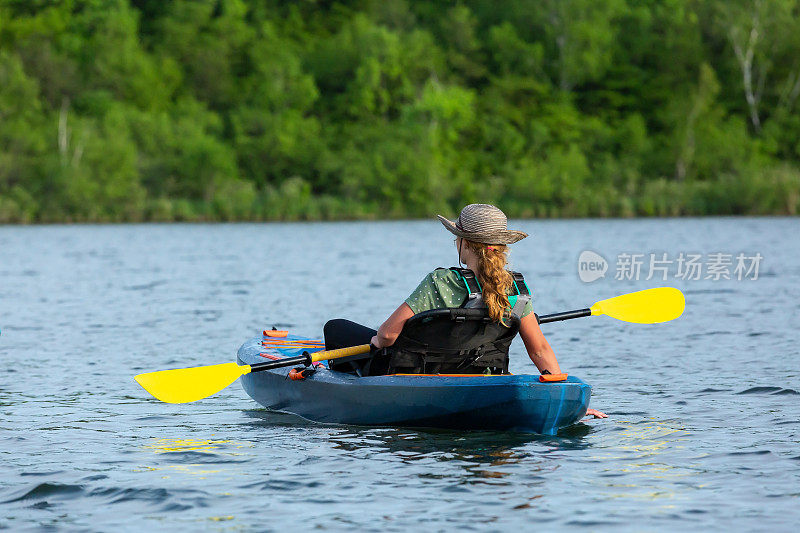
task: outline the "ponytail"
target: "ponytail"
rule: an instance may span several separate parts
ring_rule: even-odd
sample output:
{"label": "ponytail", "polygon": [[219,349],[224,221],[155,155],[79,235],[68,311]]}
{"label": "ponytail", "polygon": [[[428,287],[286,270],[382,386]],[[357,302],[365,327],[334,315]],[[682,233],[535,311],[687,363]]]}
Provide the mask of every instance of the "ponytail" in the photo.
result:
{"label": "ponytail", "polygon": [[482,289],[482,296],[490,317],[495,322],[502,322],[506,311],[510,306],[508,295],[514,279],[506,269],[508,245],[490,245],[474,242],[464,239],[463,241],[466,245],[477,257],[479,270],[476,274]]}

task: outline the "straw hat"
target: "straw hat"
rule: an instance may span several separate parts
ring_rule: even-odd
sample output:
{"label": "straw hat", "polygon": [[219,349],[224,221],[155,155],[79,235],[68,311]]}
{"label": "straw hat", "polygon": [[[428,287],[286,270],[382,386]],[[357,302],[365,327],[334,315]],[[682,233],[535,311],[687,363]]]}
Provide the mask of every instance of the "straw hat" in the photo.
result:
{"label": "straw hat", "polygon": [[475,242],[486,244],[500,244],[505,245],[514,243],[528,236],[528,234],[521,231],[507,230],[507,216],[498,208],[489,204],[470,204],[463,208],[458,219],[454,222],[440,215],[436,215],[447,230],[459,237]]}

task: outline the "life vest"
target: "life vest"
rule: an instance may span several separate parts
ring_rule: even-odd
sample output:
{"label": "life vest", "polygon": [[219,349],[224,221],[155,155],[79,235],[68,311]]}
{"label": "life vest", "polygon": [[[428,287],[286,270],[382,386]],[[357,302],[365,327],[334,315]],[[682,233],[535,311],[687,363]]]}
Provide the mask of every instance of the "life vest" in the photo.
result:
{"label": "life vest", "polygon": [[372,374],[379,373],[380,360],[384,360],[386,373],[430,373],[481,374],[489,372],[495,374],[508,373],[509,347],[519,330],[523,310],[532,297],[521,273],[511,272],[515,294],[509,296],[510,307],[501,323],[491,320],[482,298],[482,289],[472,270],[452,267],[467,287],[468,296],[461,307],[425,311],[411,317],[392,346],[383,349],[381,354],[373,360]]}
{"label": "life vest", "polygon": [[[465,268],[451,267],[450,269],[459,275],[466,287],[469,294],[462,307],[465,308],[480,308],[485,309],[486,307],[482,297],[482,289],[474,273],[469,269]],[[526,304],[531,300],[531,296],[524,278],[521,273],[509,271],[512,276],[515,293],[509,296],[509,302],[512,306],[509,313],[521,320]]]}

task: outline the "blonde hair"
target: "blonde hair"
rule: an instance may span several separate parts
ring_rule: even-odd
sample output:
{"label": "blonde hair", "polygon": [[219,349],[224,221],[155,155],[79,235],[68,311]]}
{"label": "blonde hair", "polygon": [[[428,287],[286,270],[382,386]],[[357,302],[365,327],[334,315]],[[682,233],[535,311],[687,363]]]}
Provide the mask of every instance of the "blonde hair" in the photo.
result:
{"label": "blonde hair", "polygon": [[463,239],[464,244],[475,254],[478,259],[479,272],[475,273],[481,286],[483,300],[488,310],[489,315],[493,321],[502,323],[507,310],[510,306],[508,294],[513,284],[513,279],[510,273],[506,270],[508,245],[490,245],[478,243]]}

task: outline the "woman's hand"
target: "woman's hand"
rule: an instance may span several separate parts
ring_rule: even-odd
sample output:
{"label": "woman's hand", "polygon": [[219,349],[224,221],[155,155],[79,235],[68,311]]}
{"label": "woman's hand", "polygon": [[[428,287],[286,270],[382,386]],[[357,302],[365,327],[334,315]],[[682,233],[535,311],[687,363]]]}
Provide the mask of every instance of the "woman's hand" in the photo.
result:
{"label": "woman's hand", "polygon": [[606,418],[609,416],[608,415],[600,411],[593,409],[589,408],[586,413],[586,416],[592,416],[595,418]]}
{"label": "woman's hand", "polygon": [[381,345],[379,337],[376,335],[371,338],[370,343],[370,344],[376,348],[383,348],[383,346]]}

